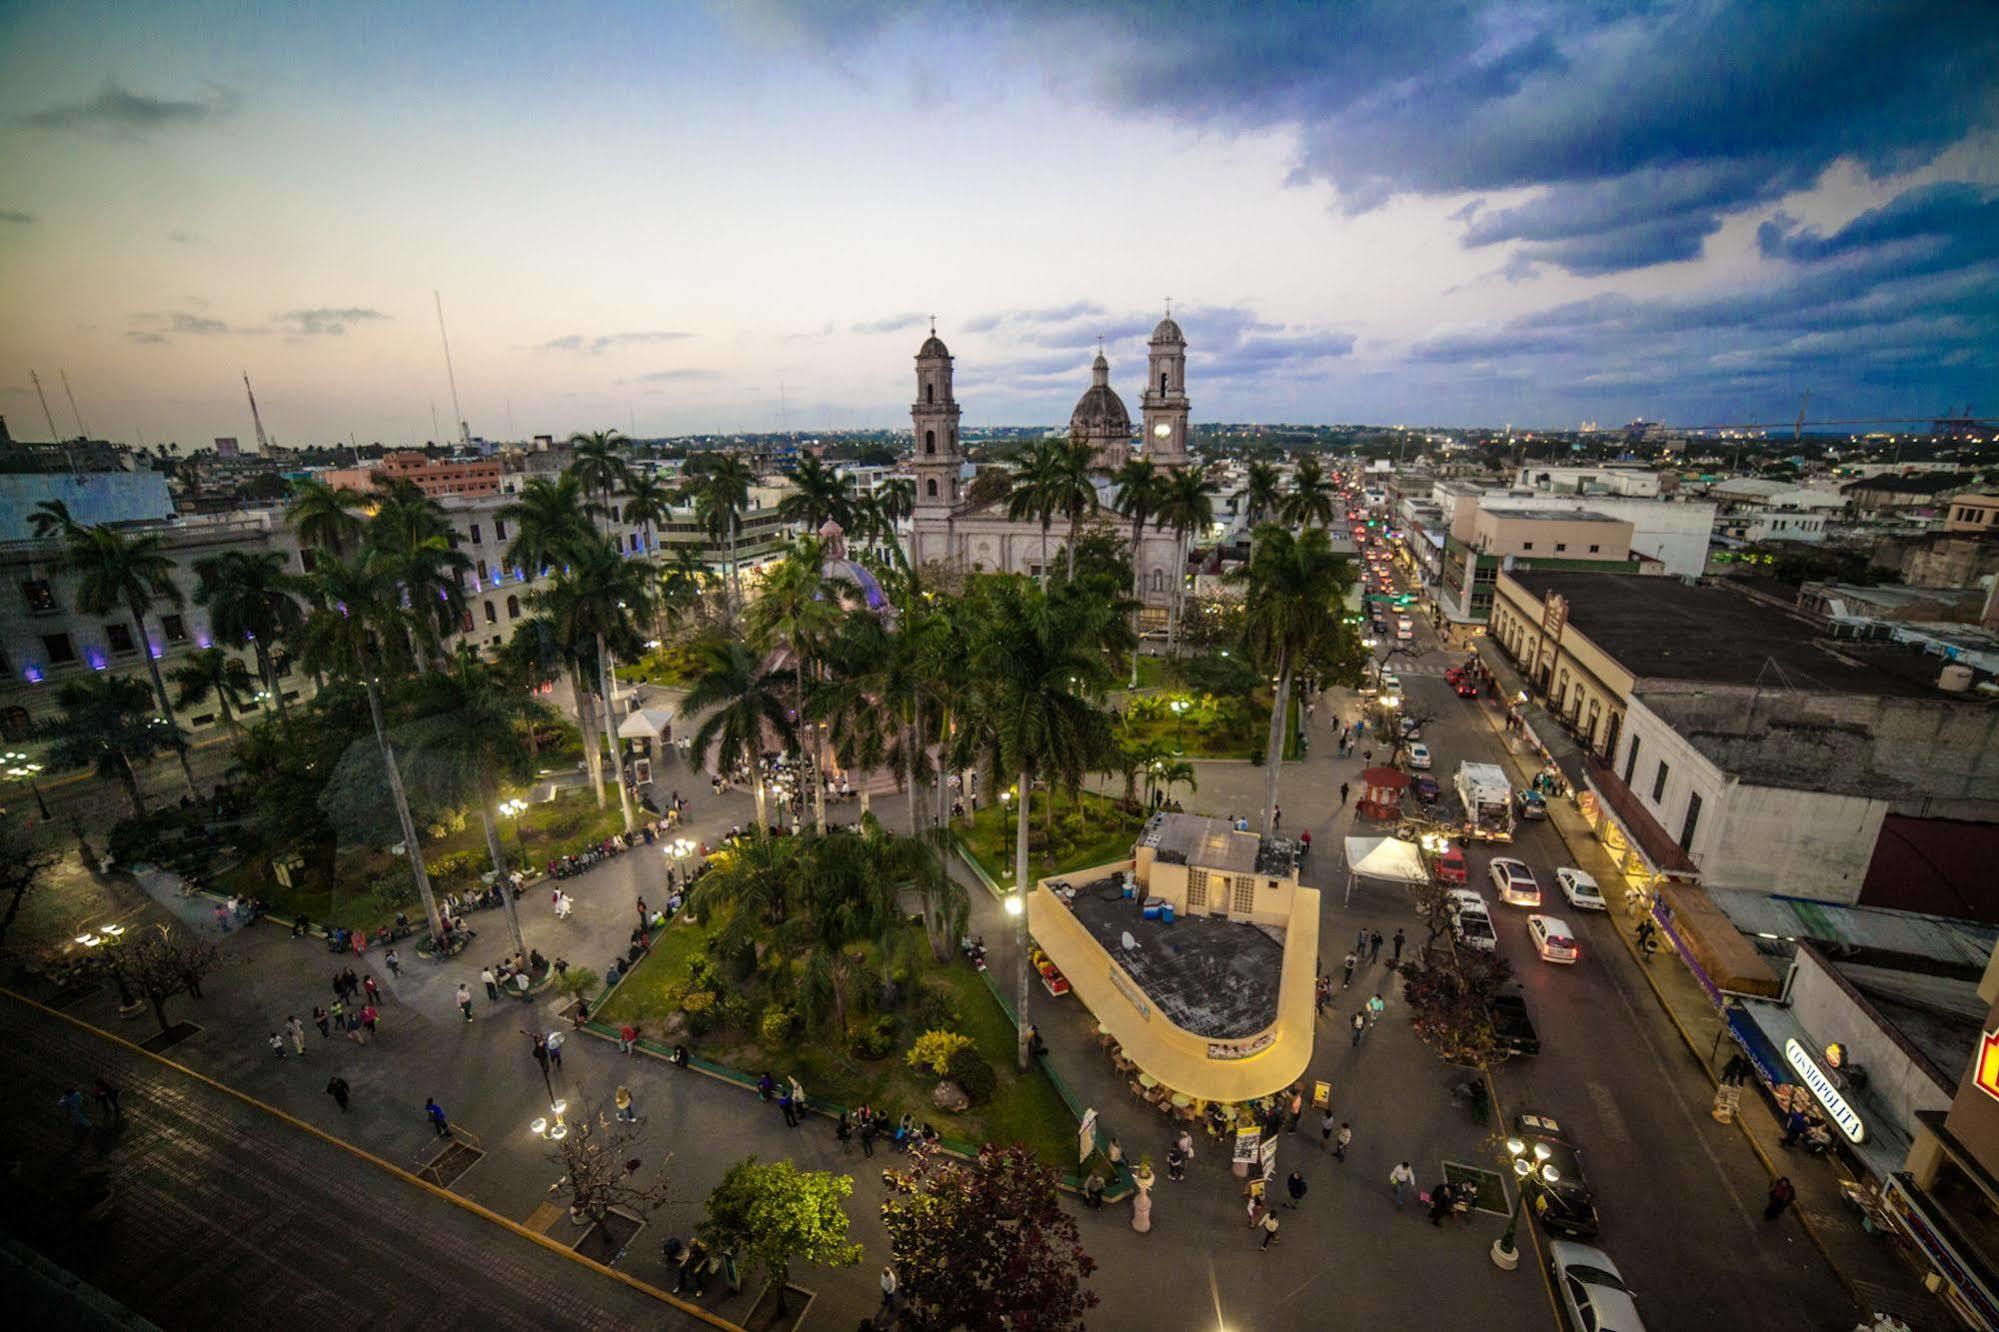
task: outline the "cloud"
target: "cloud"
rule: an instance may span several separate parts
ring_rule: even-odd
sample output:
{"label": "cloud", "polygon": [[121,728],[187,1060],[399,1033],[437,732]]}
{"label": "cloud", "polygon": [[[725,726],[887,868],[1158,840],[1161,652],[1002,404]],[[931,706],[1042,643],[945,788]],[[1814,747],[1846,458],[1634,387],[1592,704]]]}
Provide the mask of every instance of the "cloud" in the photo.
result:
{"label": "cloud", "polygon": [[649,372],[633,377],[633,382],[660,383],[705,380],[720,378],[719,372],[705,369],[684,368]]}
{"label": "cloud", "polygon": [[683,340],[696,336],[690,332],[670,331],[631,331],[591,337],[578,334],[565,335],[538,345],[534,350],[573,352],[596,355],[621,347]]}
{"label": "cloud", "polygon": [[52,105],[23,117],[23,123],[35,129],[103,131],[121,137],[140,137],[155,131],[202,125],[233,113],[237,99],[231,90],[217,88],[196,99],[163,98],[133,92],[114,81],[107,81],[100,93],[85,101]]}
{"label": "cloud", "polygon": [[0,223],[23,225],[29,225],[37,222],[37,217],[33,214],[22,211],[9,209],[0,209]]}
{"label": "cloud", "polygon": [[906,313],[872,321],[852,324],[850,328],[852,333],[865,335],[886,334],[924,326],[929,316],[919,313]]}
{"label": "cloud", "polygon": [[141,344],[165,344],[170,340],[159,333],[144,330],[129,330],[124,335],[127,339],[133,342]]}
{"label": "cloud", "polygon": [[959,327],[970,333],[992,332],[1002,326],[1066,324],[1079,320],[1104,315],[1104,308],[1094,301],[1082,300],[1065,305],[1035,309],[1019,309],[986,313],[964,321]]}
{"label": "cloud", "polygon": [[1808,264],[1898,246],[1904,264],[1913,269],[1999,256],[1999,191],[1963,182],[1941,182],[1906,191],[1881,207],[1863,214],[1829,236],[1814,228],[1803,228],[1782,212],[1760,224],[1757,233],[1758,248],[1767,257]]}
{"label": "cloud", "polygon": [[167,318],[173,332],[200,335],[223,334],[231,332],[230,326],[224,321],[185,312],[172,312]]}
{"label": "cloud", "polygon": [[293,336],[339,336],[344,334],[348,324],[386,320],[390,317],[370,307],[319,308],[298,309],[270,316],[272,322],[280,327],[281,331]]}

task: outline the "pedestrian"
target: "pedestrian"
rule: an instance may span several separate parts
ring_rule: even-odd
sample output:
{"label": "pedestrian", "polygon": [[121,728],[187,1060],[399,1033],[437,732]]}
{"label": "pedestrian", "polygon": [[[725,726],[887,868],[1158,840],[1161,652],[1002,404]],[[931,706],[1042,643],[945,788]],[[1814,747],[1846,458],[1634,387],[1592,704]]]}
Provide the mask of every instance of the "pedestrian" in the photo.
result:
{"label": "pedestrian", "polygon": [[1179,1181],[1184,1179],[1185,1155],[1176,1143],[1168,1147],[1166,1158],[1169,1180]]}
{"label": "pedestrian", "polygon": [[1780,1177],[1770,1186],[1767,1204],[1763,1214],[1766,1220],[1774,1221],[1795,1201],[1796,1191],[1788,1177]]}
{"label": "pedestrian", "polygon": [[435,1102],[434,1098],[427,1098],[425,1108],[426,1114],[438,1137],[442,1138],[450,1136],[450,1128],[444,1109]]}
{"label": "pedestrian", "polygon": [[544,1036],[535,1035],[530,1037],[532,1042],[532,1056],[540,1067],[546,1077],[549,1071],[550,1058]]}
{"label": "pedestrian", "polygon": [[1321,1121],[1322,1149],[1329,1150],[1332,1138],[1336,1128],[1336,1121],[1333,1112],[1328,1108]]}
{"label": "pedestrian", "polygon": [[859,1136],[864,1158],[872,1158],[874,1151],[874,1143],[879,1131],[876,1121],[871,1116],[867,1116],[862,1119],[859,1130]]}
{"label": "pedestrian", "polygon": [[118,1089],[104,1077],[98,1076],[94,1082],[93,1095],[108,1124],[122,1119],[122,1108],[120,1104]]}
{"label": "pedestrian", "polygon": [[393,977],[399,976],[401,965],[399,955],[393,947],[386,952],[384,960]]}
{"label": "pedestrian", "polygon": [[1274,1213],[1266,1213],[1262,1219],[1263,1239],[1259,1248],[1261,1252],[1266,1252],[1277,1237],[1280,1224]]}
{"label": "pedestrian", "polygon": [[1393,937],[1393,963],[1398,965],[1405,943],[1405,932],[1399,926]]}
{"label": "pedestrian", "polygon": [[772,1099],[775,1091],[775,1081],[770,1072],[766,1071],[759,1075],[757,1083],[757,1091],[761,1100],[767,1103]]}
{"label": "pedestrian", "polygon": [[472,996],[467,985],[461,983],[457,988],[455,1001],[463,1014],[464,1020],[468,1024],[473,1021],[473,1003]]}
{"label": "pedestrian", "polygon": [[372,1040],[377,1031],[378,1011],[372,1003],[363,1006],[360,1016],[362,1033],[361,1043],[365,1045]]}
{"label": "pedestrian", "polygon": [[897,1279],[892,1266],[885,1266],[882,1270],[879,1284],[882,1292],[882,1309],[887,1310],[893,1302],[897,1288]]}
{"label": "pedestrian", "polygon": [[1104,1187],[1104,1182],[1101,1174],[1093,1171],[1086,1182],[1085,1191],[1085,1197],[1086,1205],[1093,1210],[1101,1210]]}
{"label": "pedestrian", "polygon": [[340,1110],[344,1113],[349,1109],[350,1091],[349,1084],[342,1078],[336,1075],[331,1077],[326,1087],[326,1092],[334,1098]]}
{"label": "pedestrian", "polygon": [[1440,1228],[1442,1219],[1452,1211],[1454,1198],[1452,1187],[1447,1181],[1434,1186],[1427,1196],[1429,1207],[1429,1218],[1432,1225]]}
{"label": "pedestrian", "polygon": [[1370,931],[1365,927],[1361,927],[1357,932],[1356,941],[1352,951],[1357,959],[1366,953]]}
{"label": "pedestrian", "polygon": [[791,1091],[788,1086],[779,1093],[778,1104],[787,1127],[796,1128],[799,1122]]}
{"label": "pedestrian", "polygon": [[1188,1129],[1183,1127],[1179,1134],[1175,1144],[1181,1152],[1186,1160],[1192,1160],[1195,1156],[1194,1142]]}
{"label": "pedestrian", "polygon": [[1368,1024],[1364,1011],[1356,1011],[1351,1020],[1352,1044],[1355,1048],[1360,1044],[1366,1032]]}
{"label": "pedestrian", "polygon": [[1785,1131],[1781,1141],[1782,1146],[1791,1147],[1806,1129],[1808,1120],[1800,1110],[1794,1107],[1788,1111],[1784,1121]]}
{"label": "pedestrian", "polygon": [[495,974],[490,966],[482,969],[479,976],[484,986],[490,1001],[496,1001],[500,998]]}
{"label": "pedestrian", "polygon": [[633,1096],[626,1085],[618,1085],[614,1097],[614,1102],[617,1108],[616,1117],[623,1122],[637,1122]]}
{"label": "pedestrian", "polygon": [[847,1112],[843,1110],[836,1123],[835,1134],[843,1155],[850,1154],[853,1129]]}
{"label": "pedestrian", "polygon": [[566,1038],[557,1030],[550,1030],[544,1039],[553,1068],[559,1072],[563,1066],[562,1050]]}
{"label": "pedestrian", "polygon": [[621,1053],[631,1057],[635,1052],[635,1046],[640,1034],[632,1023],[627,1021],[620,1027],[618,1041]]}
{"label": "pedestrian", "polygon": [[1342,989],[1350,988],[1352,983],[1353,975],[1358,963],[1357,955],[1351,951],[1344,957],[1343,968],[1343,976]]}
{"label": "pedestrian", "polygon": [[1367,1002],[1365,1010],[1367,1022],[1370,1027],[1380,1019],[1385,1011],[1385,1002],[1381,994],[1377,991]]}
{"label": "pedestrian", "polygon": [[1116,1169],[1123,1164],[1124,1156],[1121,1145],[1116,1137],[1112,1137],[1105,1151],[1106,1158],[1115,1173]]}
{"label": "pedestrian", "polygon": [[1331,989],[1330,976],[1320,975],[1315,984],[1315,1017],[1322,1016],[1330,997]]}
{"label": "pedestrian", "polygon": [[1350,784],[1343,782],[1340,788],[1340,799],[1341,807],[1344,808],[1348,802],[1350,791]]}
{"label": "pedestrian", "polygon": [[1377,962],[1384,943],[1384,937],[1378,929],[1373,929],[1369,935],[1369,961],[1371,965]]}
{"label": "pedestrian", "polygon": [[296,1053],[302,1057],[305,1052],[304,1024],[294,1015],[287,1017],[286,1028]]}
{"label": "pedestrian", "polygon": [[332,1028],[343,1032],[347,1031],[346,1009],[341,1000],[336,999],[331,1007],[329,1015]]}
{"label": "pedestrian", "polygon": [[1333,1153],[1334,1158],[1344,1163],[1346,1159],[1346,1153],[1353,1136],[1350,1124],[1343,1122],[1334,1138]]}
{"label": "pedestrian", "polygon": [[1299,858],[1301,863],[1309,858],[1312,842],[1310,831],[1305,829],[1300,835],[1301,850]]}
{"label": "pedestrian", "polygon": [[278,1032],[272,1031],[269,1037],[269,1044],[276,1058],[282,1061],[285,1057],[285,1040]]}
{"label": "pedestrian", "polygon": [[1389,1180],[1396,1207],[1398,1211],[1404,1208],[1409,1193],[1413,1190],[1415,1177],[1411,1165],[1406,1161],[1401,1161],[1391,1172]]}
{"label": "pedestrian", "polygon": [[1289,1119],[1287,1133],[1296,1133],[1301,1117],[1304,1105],[1304,1094],[1301,1086],[1292,1088],[1288,1111]]}
{"label": "pedestrian", "polygon": [[313,1021],[321,1032],[323,1038],[330,1038],[329,1017],[326,1009],[316,1005],[313,1010]]}
{"label": "pedestrian", "polygon": [[363,988],[370,1004],[379,1005],[380,999],[379,986],[372,974],[367,974],[363,980]]}
{"label": "pedestrian", "polygon": [[1281,828],[1281,806],[1273,803],[1272,812],[1272,831],[1275,832]]}
{"label": "pedestrian", "polygon": [[650,918],[645,900],[642,896],[637,899],[637,911],[640,929],[646,928]]}
{"label": "pedestrian", "polygon": [[1301,1172],[1295,1170],[1287,1177],[1286,1186],[1289,1197],[1286,1206],[1296,1210],[1307,1192],[1307,1183]]}

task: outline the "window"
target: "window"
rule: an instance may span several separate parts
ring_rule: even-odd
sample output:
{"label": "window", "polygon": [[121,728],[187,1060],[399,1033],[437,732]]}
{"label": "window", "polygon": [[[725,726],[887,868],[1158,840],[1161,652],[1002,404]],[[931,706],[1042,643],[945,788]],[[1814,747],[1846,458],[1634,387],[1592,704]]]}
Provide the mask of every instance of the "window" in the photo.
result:
{"label": "window", "polygon": [[476,565],[477,575],[479,581],[482,585],[487,581],[488,575],[488,567],[485,560],[479,560]]}
{"label": "window", "polygon": [[1188,878],[1188,904],[1190,910],[1196,907],[1206,908],[1207,902],[1207,871],[1190,868]]}
{"label": "window", "polygon": [[494,524],[496,541],[505,541],[507,538],[507,533],[504,521],[499,519],[495,519]]}
{"label": "window", "polygon": [[925,403],[934,403],[934,384],[930,383],[926,383],[924,387]]}
{"label": "window", "polygon": [[1662,797],[1667,781],[1669,773],[1669,766],[1663,761],[1659,761],[1652,789],[1652,801],[1656,804]]}
{"label": "window", "polygon": [[470,526],[470,539],[473,544],[481,544],[482,540],[481,529],[480,525],[475,523]]}
{"label": "window", "polygon": [[1250,876],[1236,876],[1234,883],[1234,895],[1233,910],[1235,914],[1245,915],[1253,913],[1255,906],[1255,896],[1256,880]]}
{"label": "window", "polygon": [[11,706],[0,712],[0,737],[11,743],[17,743],[27,739],[31,735],[33,728],[31,717],[25,708],[18,706]]}
{"label": "window", "polygon": [[310,574],[315,571],[317,560],[317,552],[310,548],[303,548],[300,552],[300,560],[303,571]]}
{"label": "window", "polygon": [[924,434],[924,450],[926,454],[934,454],[936,450],[935,447],[935,430],[926,430]]}
{"label": "window", "polygon": [[1601,548],[1599,544],[1591,544],[1588,549],[1591,554],[1599,553]]}
{"label": "window", "polygon": [[1635,733],[1631,738],[1623,779],[1625,786],[1629,788],[1633,779],[1639,752],[1639,738]]}
{"label": "window", "polygon": [[497,617],[495,605],[492,600],[488,599],[483,602],[484,615],[486,623],[490,625],[497,623]]}
{"label": "window", "polygon": [[115,622],[104,625],[107,642],[113,654],[124,654],[136,651],[136,646],[129,626]]}
{"label": "window", "polygon": [[47,658],[51,666],[72,663],[77,659],[69,634],[64,633],[43,635],[42,640]]}
{"label": "window", "polygon": [[1521,543],[1523,551],[1530,551],[1534,548],[1534,543],[1530,541]]}
{"label": "window", "polygon": [[1690,851],[1695,834],[1702,807],[1702,799],[1698,793],[1690,793],[1688,805],[1682,831],[1677,843],[1683,851]]}
{"label": "window", "polygon": [[475,625],[473,614],[468,607],[462,615],[462,627],[460,632],[465,633],[469,633],[473,632]]}
{"label": "window", "polygon": [[1555,546],[1555,552],[1560,553],[1566,551],[1566,542],[1558,542]]}
{"label": "window", "polygon": [[520,612],[520,604],[517,595],[509,595],[507,603],[508,616],[510,620],[519,618]]}
{"label": "window", "polygon": [[635,532],[629,535],[629,549],[637,552],[640,548],[640,534]]}
{"label": "window", "polygon": [[45,614],[54,612],[57,608],[51,585],[46,579],[31,579],[21,582],[20,587],[26,609],[30,614]]}
{"label": "window", "polygon": [[1167,373],[1162,372],[1160,380],[1160,391],[1162,395],[1166,394],[1169,390],[1169,378]]}
{"label": "window", "polygon": [[166,614],[161,617],[161,628],[164,639],[169,643],[179,643],[187,641],[187,634],[184,617],[179,614]]}
{"label": "window", "polygon": [[926,498],[934,499],[938,497],[938,490],[937,481],[933,478],[926,480]]}

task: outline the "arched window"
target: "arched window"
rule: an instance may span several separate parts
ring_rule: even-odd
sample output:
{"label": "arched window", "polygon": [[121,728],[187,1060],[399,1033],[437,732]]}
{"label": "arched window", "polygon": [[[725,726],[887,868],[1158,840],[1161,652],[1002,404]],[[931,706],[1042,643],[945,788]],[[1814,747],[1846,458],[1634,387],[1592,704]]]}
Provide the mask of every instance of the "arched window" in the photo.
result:
{"label": "arched window", "polygon": [[508,616],[510,620],[519,618],[520,612],[520,605],[518,595],[509,595],[507,603]]}
{"label": "arched window", "polygon": [[1165,591],[1164,573],[1162,569],[1155,568],[1152,573],[1152,591],[1161,592]]}
{"label": "arched window", "polygon": [[925,430],[925,454],[935,454],[935,430]]}
{"label": "arched window", "polygon": [[933,499],[938,498],[938,490],[937,481],[933,478],[926,480],[926,497]]}
{"label": "arched window", "polygon": [[924,387],[925,399],[926,403],[934,403],[934,384],[930,383],[926,383]]}
{"label": "arched window", "polygon": [[1164,396],[1168,391],[1168,383],[1169,377],[1166,372],[1162,372],[1161,376],[1160,391]]}
{"label": "arched window", "polygon": [[497,622],[497,615],[493,600],[488,599],[483,602],[483,606],[486,623],[493,624]]}

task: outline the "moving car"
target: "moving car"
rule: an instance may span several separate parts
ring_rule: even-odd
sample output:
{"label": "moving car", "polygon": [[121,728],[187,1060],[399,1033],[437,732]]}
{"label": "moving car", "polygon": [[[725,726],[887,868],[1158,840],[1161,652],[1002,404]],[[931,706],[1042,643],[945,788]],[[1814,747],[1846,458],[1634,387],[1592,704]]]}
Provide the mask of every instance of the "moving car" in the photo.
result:
{"label": "moving car", "polygon": [[1396,637],[1400,640],[1408,640],[1413,639],[1413,622],[1405,616],[1397,621],[1396,630]]}
{"label": "moving car", "polygon": [[1467,864],[1461,848],[1447,845],[1437,858],[1432,871],[1434,877],[1441,883],[1462,885],[1468,882]]}
{"label": "moving car", "polygon": [[1556,877],[1562,893],[1570,904],[1578,909],[1595,910],[1607,910],[1607,905],[1601,894],[1598,884],[1591,875],[1577,868],[1563,867],[1556,870]]}
{"label": "moving car", "polygon": [[1558,1233],[1583,1238],[1594,1236],[1598,1229],[1598,1216],[1576,1146],[1564,1136],[1560,1125],[1550,1117],[1525,1111],[1515,1118],[1515,1136],[1526,1146],[1523,1155],[1535,1167],[1520,1178],[1523,1200],[1544,1225]]}
{"label": "moving car", "polygon": [[1598,1248],[1560,1239],[1549,1244],[1550,1263],[1556,1290],[1571,1325],[1579,1332],[1645,1332],[1630,1292],[1611,1259]]}
{"label": "moving car", "polygon": [[1416,770],[1426,770],[1431,768],[1432,764],[1431,752],[1425,744],[1417,743],[1410,746],[1408,752],[1409,767]]}
{"label": "moving car", "polygon": [[1548,815],[1545,799],[1538,793],[1529,789],[1522,789],[1517,796],[1517,801],[1520,817],[1524,819],[1546,819]]}
{"label": "moving car", "polygon": [[1528,1012],[1523,992],[1518,984],[1509,984],[1488,1002],[1488,1014],[1499,1044],[1511,1054],[1527,1056],[1538,1054],[1540,1047],[1537,1031]]}
{"label": "moving car", "polygon": [[1488,870],[1498,896],[1502,902],[1516,906],[1537,907],[1541,904],[1542,896],[1536,877],[1528,866],[1519,860],[1506,857],[1496,857],[1489,862]]}
{"label": "moving car", "polygon": [[1399,676],[1393,671],[1384,669],[1379,674],[1379,681],[1382,686],[1391,690],[1399,689],[1401,684]]}
{"label": "moving car", "polygon": [[1493,953],[1497,947],[1496,933],[1482,903],[1474,905],[1461,899],[1454,892],[1453,913],[1454,934],[1462,945]]}
{"label": "moving car", "polygon": [[1420,739],[1421,733],[1420,723],[1414,718],[1405,716],[1399,719],[1398,730],[1405,739],[1412,740]]}
{"label": "moving car", "polygon": [[1479,690],[1477,685],[1468,677],[1461,677],[1453,686],[1458,696],[1465,699],[1474,699],[1478,697]]}
{"label": "moving car", "polygon": [[1540,958],[1547,963],[1574,964],[1580,957],[1580,947],[1570,927],[1560,918],[1542,914],[1528,916],[1528,935]]}
{"label": "moving car", "polygon": [[1434,777],[1424,775],[1416,777],[1412,785],[1412,791],[1418,801],[1424,804],[1436,804],[1441,796],[1441,786]]}

